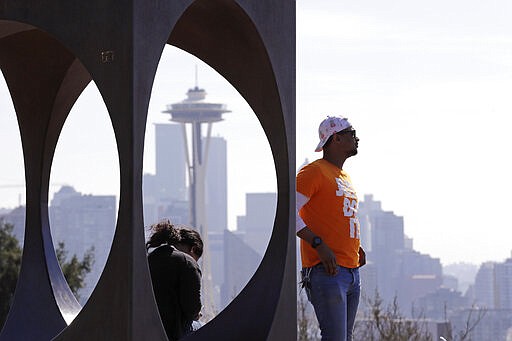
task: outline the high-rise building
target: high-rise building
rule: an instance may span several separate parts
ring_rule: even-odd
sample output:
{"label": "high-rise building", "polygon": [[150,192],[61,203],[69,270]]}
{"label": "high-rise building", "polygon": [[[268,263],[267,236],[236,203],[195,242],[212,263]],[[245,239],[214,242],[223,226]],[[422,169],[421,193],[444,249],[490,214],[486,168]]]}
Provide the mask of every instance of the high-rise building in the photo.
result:
{"label": "high-rise building", "polygon": [[[471,290],[468,290],[468,298],[475,303],[472,311],[474,316],[483,315],[482,319],[475,328],[471,335],[474,339],[483,340],[508,340],[507,335],[512,328],[512,257],[501,263],[493,262],[488,262],[482,263],[475,277],[475,282]],[[452,317],[456,324],[462,326],[468,318],[467,315]]]}
{"label": "high-rise building", "polygon": [[186,170],[186,158],[184,146],[185,143],[182,126],[175,124],[155,124],[155,174],[144,174],[143,179],[143,196],[144,224],[148,226],[157,222],[163,219],[170,219],[173,223],[188,224],[189,213],[187,197]]}
{"label": "high-rise building", "polygon": [[464,296],[458,291],[447,288],[440,287],[433,291],[417,299],[415,303],[415,308],[419,310],[425,318],[441,320],[446,319],[448,314],[453,314],[453,313],[466,308],[470,305],[468,298]]}
{"label": "high-rise building", "polygon": [[360,228],[361,244],[366,251],[369,252],[373,250],[372,241],[372,224],[371,217],[376,213],[382,212],[381,201],[375,201],[372,194],[364,194],[364,200],[359,202],[358,212],[358,216],[360,223]]}
{"label": "high-rise building", "polygon": [[[453,329],[454,333],[460,332],[468,329],[468,324],[472,329],[469,335],[469,340],[492,340],[509,341],[510,330],[512,330],[512,310],[508,309],[484,309],[475,307],[457,311],[459,312],[450,316],[449,318],[453,325]],[[474,325],[475,321],[479,321]]]}
{"label": "high-rise building", "polygon": [[482,263],[477,273],[475,278],[474,289],[473,288],[475,302],[478,307],[486,308],[491,309],[495,307],[494,280],[494,274],[495,262],[486,262]]}
{"label": "high-rise building", "polygon": [[[144,215],[145,225],[150,225],[162,219],[170,219],[173,223],[182,224],[190,224],[188,193],[186,177],[185,143],[181,125],[175,124],[155,124],[156,134],[155,142],[156,150],[155,158],[156,164],[156,174],[144,174],[143,188],[144,200]],[[205,186],[206,222],[209,231],[222,233],[227,227],[227,142],[222,136],[210,137],[208,159],[205,175]]]}
{"label": "high-rise building", "polygon": [[222,303],[222,287],[225,280],[225,248],[226,250],[225,244],[224,231],[220,232],[208,232],[209,251],[211,256],[211,259],[210,265],[212,278],[212,292],[213,306],[215,311],[218,311],[227,304]]}
{"label": "high-rise building", "polygon": [[473,291],[474,298],[478,306],[490,309],[507,309],[512,310],[512,258],[508,258],[504,263],[489,262],[483,263],[478,270],[475,279],[475,283]]}
{"label": "high-rise building", "polygon": [[404,250],[397,251],[397,264],[399,273],[397,277],[398,281],[394,283],[396,287],[395,293],[401,306],[405,309],[411,307],[411,303],[423,296],[433,293],[442,286],[443,276],[440,260],[414,250]]}
{"label": "high-rise building", "polygon": [[210,257],[210,263],[212,283],[213,298],[216,311],[221,307],[225,306],[221,300],[221,290],[224,279],[224,231],[227,230],[227,145],[226,140],[221,137],[211,137],[208,155],[205,186],[206,190],[205,194],[206,198],[206,223],[208,227],[208,237]]}
{"label": "high-rise building", "polygon": [[[512,310],[512,258],[508,258],[504,263],[495,263],[495,307],[498,309],[505,309]],[[511,325],[512,327],[512,320]]]}
{"label": "high-rise building", "polygon": [[403,252],[404,248],[404,232],[403,217],[395,215],[392,211],[384,211],[381,207],[380,201],[375,201],[372,195],[365,195],[364,200],[359,203],[358,215],[361,223],[361,230],[362,246],[366,249],[368,261],[374,262],[376,271],[377,283],[377,289],[382,297],[387,301],[391,302],[399,290],[398,286],[401,278],[401,271],[399,263],[399,256],[398,252]]}
{"label": "high-rise building", "polygon": [[374,295],[373,287],[388,304],[396,298],[402,311],[406,312],[411,311],[411,305],[417,299],[438,289],[442,284],[442,267],[439,259],[418,252],[413,249],[413,240],[405,236],[403,217],[397,215],[390,211],[383,211],[380,201],[375,201],[372,195],[365,195],[359,206],[358,213],[361,224],[361,230],[362,246],[367,250],[367,261],[371,268],[367,270],[362,269],[361,274],[363,287],[369,285],[366,294]]}
{"label": "high-rise building", "polygon": [[277,199],[276,193],[246,193],[246,215],[237,217],[237,231],[232,231],[224,230],[224,238],[223,242],[224,260],[223,268],[224,280],[221,286],[221,306],[224,307],[242,290],[255,272],[261,261],[268,245],[272,230],[276,211]]}
{"label": "high-rise building", "polygon": [[371,298],[373,299],[379,287],[377,275],[377,266],[373,260],[367,259],[367,264],[360,268],[361,288],[361,297],[366,298]]}
{"label": "high-rise building", "polygon": [[273,228],[277,204],[277,197],[276,193],[246,193],[246,216],[237,216],[237,231],[243,233],[243,239],[250,247],[263,257],[268,245]]}
{"label": "high-rise building", "polygon": [[206,169],[206,223],[208,227],[208,231],[222,233],[227,227],[227,144],[224,138],[218,136],[210,138],[209,153]]}
{"label": "high-rise building", "polygon": [[186,175],[186,159],[184,145],[185,141],[182,126],[177,124],[155,124],[155,144],[156,156],[155,161],[156,165],[155,180],[158,185],[156,193],[161,200],[170,201],[181,201],[186,200],[187,196]]}
{"label": "high-rise building", "polygon": [[111,247],[116,225],[116,198],[112,195],[84,195],[69,186],[63,186],[59,191],[55,193],[49,209],[50,227],[55,247],[59,242],[63,242],[69,255],[76,254],[80,259],[89,249],[93,248],[94,260],[91,271],[85,278],[85,286],[80,292],[82,304],[89,297],[103,270]]}
{"label": "high-rise building", "polygon": [[240,233],[224,230],[224,282],[222,286],[221,293],[222,309],[237,296],[254,274],[261,261],[261,256],[246,243]]}

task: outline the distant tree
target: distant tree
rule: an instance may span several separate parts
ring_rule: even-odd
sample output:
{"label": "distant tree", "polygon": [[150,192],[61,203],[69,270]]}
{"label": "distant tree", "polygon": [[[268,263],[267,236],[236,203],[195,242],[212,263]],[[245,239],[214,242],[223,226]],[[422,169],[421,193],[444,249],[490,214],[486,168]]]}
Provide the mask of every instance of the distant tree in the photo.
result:
{"label": "distant tree", "polygon": [[308,309],[308,304],[304,294],[300,293],[298,295],[297,308],[298,318],[297,329],[298,334],[297,341],[314,341],[318,340],[318,324],[315,317],[311,313]]}
{"label": "distant tree", "polygon": [[383,300],[376,291],[374,298],[369,298],[365,300],[368,307],[366,316],[357,320],[355,326],[354,335],[356,340],[379,341],[432,341],[433,337],[427,329],[426,320],[420,317],[410,319],[403,316],[399,309],[398,300],[396,296],[392,303],[385,307],[383,305]]}
{"label": "distant tree", "polygon": [[2,220],[0,220],[0,329],[3,325],[9,311],[18,276],[21,260],[21,249],[19,242],[13,234],[13,225],[6,223]]}
{"label": "distant tree", "polygon": [[[376,291],[374,298],[368,298],[364,300],[368,307],[364,317],[356,320],[355,331],[355,340],[378,341],[430,341],[434,338],[427,329],[426,320],[420,316],[409,319],[404,317],[399,309],[397,296],[387,307],[383,307],[383,300]],[[477,309],[473,306],[469,311],[463,327],[457,331],[453,331],[451,323],[448,323],[448,328],[447,335],[442,335],[441,340],[450,341],[464,341],[471,340],[471,333],[481,321],[486,314],[486,310],[482,309]],[[448,321],[446,310],[445,306],[445,320]]]}
{"label": "distant tree", "polygon": [[[19,242],[13,234],[13,225],[0,220],[0,327],[3,326],[11,305],[18,277],[21,261],[22,249]],[[94,247],[90,248],[80,261],[75,253],[68,262],[67,257],[67,253],[64,243],[60,242],[56,250],[56,254],[61,268],[70,288],[76,297],[79,298],[78,291],[85,286],[84,278],[89,273],[94,262]]]}
{"label": "distant tree", "polygon": [[[450,323],[448,333],[442,340],[449,341],[462,341],[471,340],[471,334],[479,323],[480,323],[486,314],[488,310],[481,308],[476,308],[474,303],[469,310],[462,329],[456,332],[453,329]],[[445,304],[445,319],[447,319],[447,308]]]}
{"label": "distant tree", "polygon": [[79,290],[84,287],[86,275],[90,272],[94,263],[94,247],[89,248],[84,255],[81,261],[78,258],[75,253],[68,262],[67,259],[68,252],[65,248],[64,242],[59,242],[55,252],[63,273],[70,288],[74,295],[79,299]]}

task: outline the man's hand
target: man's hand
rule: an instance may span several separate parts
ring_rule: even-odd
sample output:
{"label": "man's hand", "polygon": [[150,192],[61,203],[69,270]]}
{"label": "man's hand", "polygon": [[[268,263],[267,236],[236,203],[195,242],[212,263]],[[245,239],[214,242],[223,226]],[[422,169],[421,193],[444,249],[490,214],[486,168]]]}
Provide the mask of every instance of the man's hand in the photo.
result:
{"label": "man's hand", "polygon": [[324,266],[326,272],[330,275],[336,275],[338,271],[337,266],[337,264],[335,256],[331,249],[324,243],[322,243],[315,249],[317,252],[321,261]]}
{"label": "man's hand", "polygon": [[[316,252],[317,252],[322,263],[327,273],[331,275],[336,275],[338,271],[337,266],[337,262],[334,254],[330,248],[323,242],[315,248]],[[318,237],[306,226],[296,233],[298,237],[306,241],[310,245],[315,237]]]}
{"label": "man's hand", "polygon": [[366,254],[363,248],[361,246],[359,249],[359,267],[361,267],[365,265],[366,263]]}

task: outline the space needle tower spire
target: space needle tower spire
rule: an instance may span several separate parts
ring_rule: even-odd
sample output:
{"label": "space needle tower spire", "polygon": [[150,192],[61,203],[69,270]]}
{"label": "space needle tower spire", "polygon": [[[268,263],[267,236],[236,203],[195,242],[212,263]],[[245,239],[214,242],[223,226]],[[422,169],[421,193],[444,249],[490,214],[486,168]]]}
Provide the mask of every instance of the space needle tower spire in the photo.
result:
{"label": "space needle tower spire", "polygon": [[[203,282],[205,297],[205,309],[209,308],[207,305],[211,304],[213,309],[213,300],[211,296],[212,284],[211,279],[210,258],[210,254],[208,246],[208,230],[206,218],[205,195],[205,179],[211,133],[213,123],[218,122],[223,120],[222,115],[229,112],[225,104],[215,103],[206,101],[206,91],[198,87],[197,80],[197,66],[196,68],[195,87],[187,91],[187,98],[180,102],[168,105],[166,110],[162,112],[172,115],[170,120],[181,124],[183,129],[185,142],[185,151],[189,183],[190,220],[189,224],[199,230],[204,242],[204,248],[202,264]],[[187,133],[187,125],[192,129],[189,137]],[[206,133],[203,137],[202,127],[206,125]],[[192,148],[189,152],[189,140],[191,141]]]}

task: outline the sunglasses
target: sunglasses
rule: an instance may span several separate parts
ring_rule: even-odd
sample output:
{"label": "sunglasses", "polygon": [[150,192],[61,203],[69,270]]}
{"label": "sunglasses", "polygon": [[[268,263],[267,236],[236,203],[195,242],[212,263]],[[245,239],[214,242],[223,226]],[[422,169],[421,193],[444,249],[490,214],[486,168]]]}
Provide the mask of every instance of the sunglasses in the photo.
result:
{"label": "sunglasses", "polygon": [[337,132],[338,135],[341,135],[349,133],[351,134],[353,138],[356,138],[356,130],[347,130],[343,131]]}

